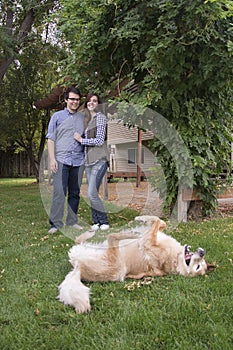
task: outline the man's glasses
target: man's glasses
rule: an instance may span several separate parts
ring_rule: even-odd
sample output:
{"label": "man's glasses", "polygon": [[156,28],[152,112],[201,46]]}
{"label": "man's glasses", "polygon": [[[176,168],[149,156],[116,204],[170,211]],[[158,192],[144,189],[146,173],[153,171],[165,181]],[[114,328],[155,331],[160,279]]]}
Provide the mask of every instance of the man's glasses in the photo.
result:
{"label": "man's glasses", "polygon": [[68,100],[75,101],[79,102],[80,100],[80,98],[68,98]]}

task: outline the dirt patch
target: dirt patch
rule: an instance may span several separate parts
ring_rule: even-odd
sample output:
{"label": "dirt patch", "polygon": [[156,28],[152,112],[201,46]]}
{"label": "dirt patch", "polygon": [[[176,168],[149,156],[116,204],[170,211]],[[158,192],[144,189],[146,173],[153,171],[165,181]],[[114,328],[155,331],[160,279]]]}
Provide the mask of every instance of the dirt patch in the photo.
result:
{"label": "dirt patch", "polygon": [[227,199],[220,199],[218,202],[219,206],[218,207],[218,214],[219,214],[223,217],[229,216],[233,216],[233,198],[229,198]]}
{"label": "dirt patch", "polygon": [[[139,187],[136,187],[136,182],[126,181],[119,181],[121,182],[109,183],[107,184],[108,196],[108,200],[116,205],[121,207],[134,209],[145,215],[154,215],[161,216],[162,212],[161,208],[162,202],[158,195],[158,193],[151,188],[150,184],[146,181],[141,182]],[[81,194],[85,196],[87,195],[87,185],[83,183],[81,190]],[[101,187],[100,193],[103,198],[102,192],[103,192]]]}
{"label": "dirt patch", "polygon": [[[119,181],[121,182],[109,183],[107,184],[108,196],[108,200],[118,206],[125,208],[129,208],[134,209],[140,212],[140,214],[162,216],[162,201],[159,197],[158,193],[152,189],[150,184],[146,181],[140,182],[140,186],[136,188],[136,182],[128,181]],[[215,215],[224,217],[229,216],[233,216],[233,199],[230,198],[226,199],[221,199],[218,201],[219,205],[218,210]],[[81,193],[83,196],[87,196],[87,185],[83,184],[81,189]],[[100,193],[103,199],[103,191],[101,186]]]}

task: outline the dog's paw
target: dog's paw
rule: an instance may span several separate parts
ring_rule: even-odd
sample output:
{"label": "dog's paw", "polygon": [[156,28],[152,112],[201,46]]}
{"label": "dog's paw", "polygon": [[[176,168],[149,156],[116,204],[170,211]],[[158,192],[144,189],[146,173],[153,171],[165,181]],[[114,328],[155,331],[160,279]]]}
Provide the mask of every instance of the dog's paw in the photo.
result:
{"label": "dog's paw", "polygon": [[76,237],[75,241],[75,245],[78,245],[83,243],[87,240],[91,238],[95,235],[95,231],[86,231],[86,232],[77,237]]}
{"label": "dog's paw", "polygon": [[160,219],[156,216],[144,215],[140,216],[136,216],[135,218],[135,221],[140,222],[147,223],[147,222],[149,223],[154,222]]}

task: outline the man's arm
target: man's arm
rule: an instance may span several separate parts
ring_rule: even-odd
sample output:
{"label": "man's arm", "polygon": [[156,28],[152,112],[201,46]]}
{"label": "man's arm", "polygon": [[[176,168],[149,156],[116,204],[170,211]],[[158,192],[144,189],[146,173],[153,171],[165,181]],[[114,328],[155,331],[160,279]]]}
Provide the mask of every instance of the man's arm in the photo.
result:
{"label": "man's arm", "polygon": [[58,168],[58,164],[55,158],[55,150],[54,141],[50,139],[48,139],[48,151],[50,166],[51,171],[55,173],[57,172]]}

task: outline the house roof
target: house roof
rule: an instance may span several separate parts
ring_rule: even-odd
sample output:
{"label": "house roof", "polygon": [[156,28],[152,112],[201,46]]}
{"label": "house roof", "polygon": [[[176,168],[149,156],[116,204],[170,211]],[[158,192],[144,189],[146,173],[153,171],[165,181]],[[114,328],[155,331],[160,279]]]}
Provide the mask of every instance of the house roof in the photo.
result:
{"label": "house roof", "polygon": [[[138,129],[137,127],[133,127],[129,128],[120,121],[116,120],[109,120],[108,123],[108,143],[115,144],[122,144],[132,142],[137,142],[138,140]],[[151,131],[142,131],[142,141],[150,140],[154,138],[155,134]]]}
{"label": "house roof", "polygon": [[63,102],[63,96],[65,89],[65,87],[61,85],[57,85],[56,87],[52,89],[51,93],[49,94],[45,97],[35,102],[34,104],[36,108],[41,109],[49,110],[56,109],[61,109],[64,107]]}
{"label": "house roof", "polygon": [[[54,109],[62,109],[64,108],[63,99],[63,95],[65,91],[66,88],[67,87],[59,84],[54,88],[52,90],[48,95],[34,103],[35,107],[39,109],[51,110]],[[121,91],[125,89],[128,91],[132,92],[136,92],[138,87],[134,82],[135,81],[130,81],[130,82],[126,79],[119,81],[116,77],[112,79],[112,83],[115,85],[112,89],[107,92],[106,91],[106,95],[103,99],[103,101],[111,97],[116,97],[120,95]],[[71,78],[67,76],[67,77],[64,78],[64,84],[65,86],[67,82],[71,82]],[[76,84],[72,83],[71,84],[75,86]],[[113,112],[111,113],[114,113],[114,109],[113,107]]]}

